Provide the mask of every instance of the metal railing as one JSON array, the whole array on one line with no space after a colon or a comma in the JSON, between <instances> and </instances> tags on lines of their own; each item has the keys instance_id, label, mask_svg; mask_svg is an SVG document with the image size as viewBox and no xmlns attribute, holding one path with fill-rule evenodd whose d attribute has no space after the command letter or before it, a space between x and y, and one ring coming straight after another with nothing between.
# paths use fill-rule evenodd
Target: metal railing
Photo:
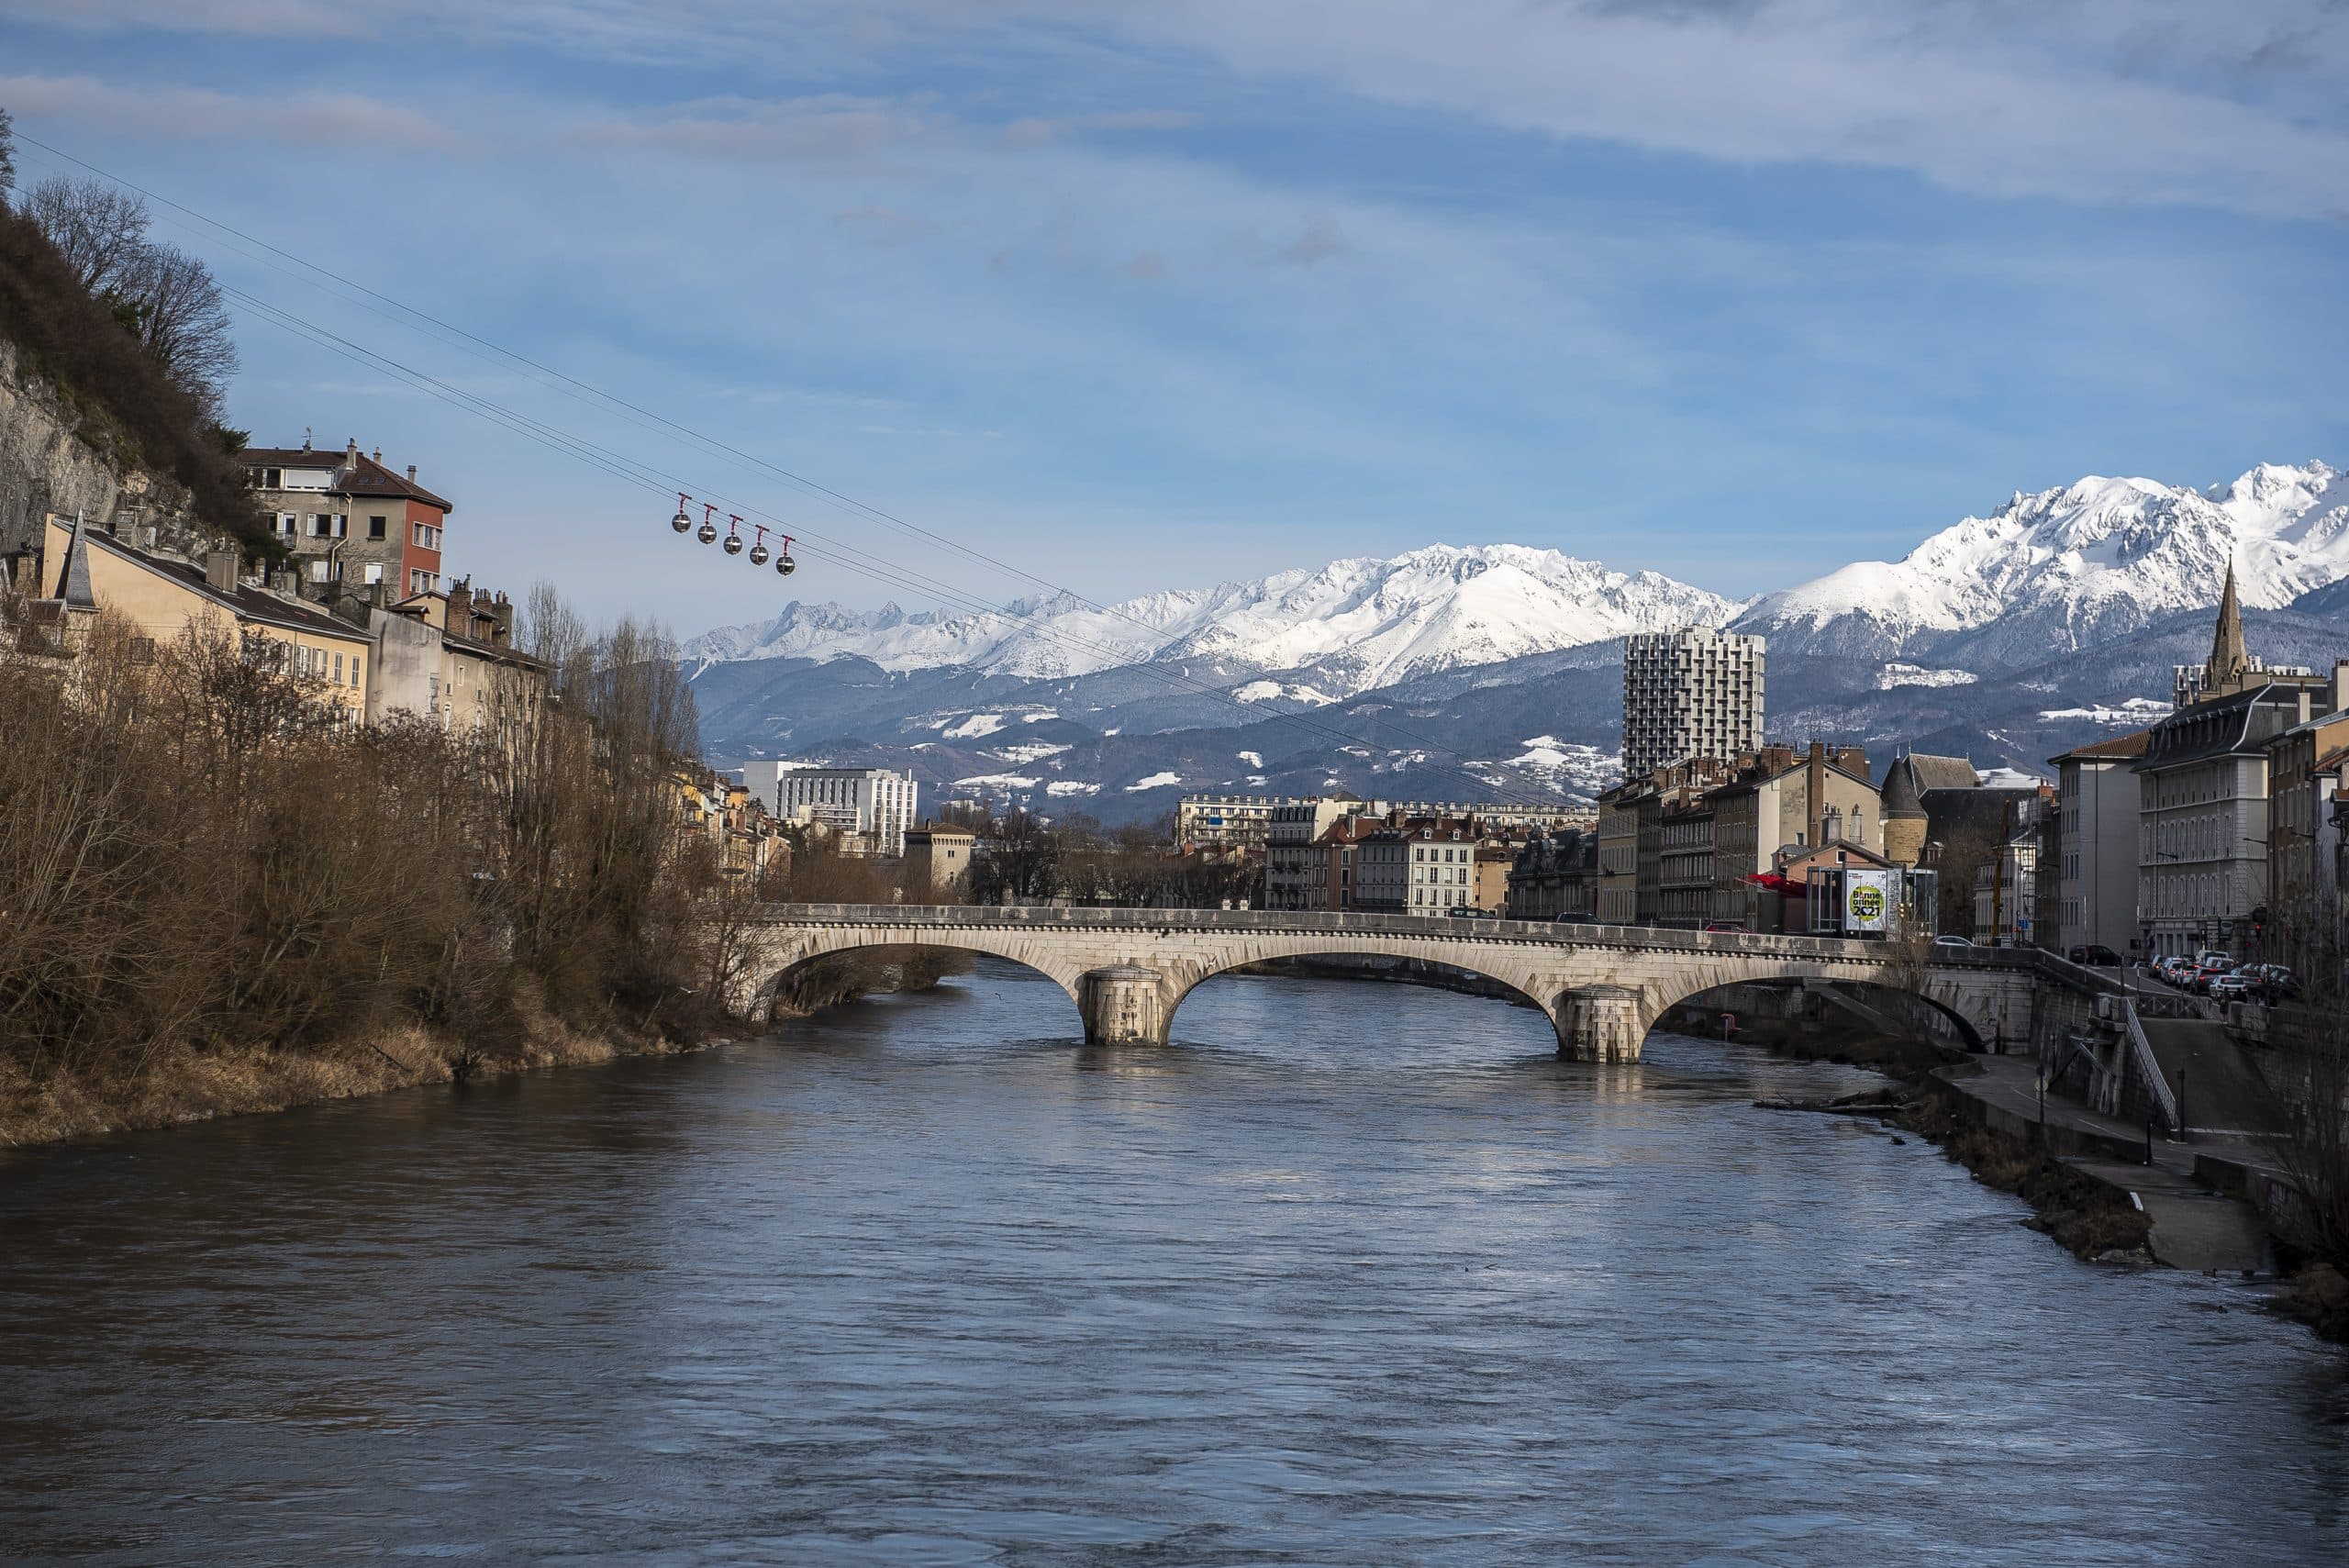
<instances>
[{"instance_id":1,"label":"metal railing","mask_svg":"<svg viewBox=\"0 0 2349 1568\"><path fill-rule=\"evenodd\" d=\"M1654 927L1408 915L1064 906L774 905L751 918L771 924L977 927L1078 930L1142 929L1163 931L1391 936L1720 954L1891 962L1900 955L1887 943L1875 940L1741 932L1709 932ZM2034 949L1933 948L1926 966L1942 969L2015 970L2034 968Z\"/></svg>"},{"instance_id":2,"label":"metal railing","mask_svg":"<svg viewBox=\"0 0 2349 1568\"><path fill-rule=\"evenodd\" d=\"M2172 1129L2182 1130L2179 1106L2140 1023L2134 997L2123 1001L2123 1016L2132 1055L2141 1076L2148 1085L2168 1125Z\"/></svg>"}]
</instances>

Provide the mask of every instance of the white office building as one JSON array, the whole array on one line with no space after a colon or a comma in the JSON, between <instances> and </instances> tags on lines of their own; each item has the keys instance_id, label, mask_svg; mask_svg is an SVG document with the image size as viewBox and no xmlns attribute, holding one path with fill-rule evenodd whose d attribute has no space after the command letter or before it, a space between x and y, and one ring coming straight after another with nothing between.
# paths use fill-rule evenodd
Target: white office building
<instances>
[{"instance_id":1,"label":"white office building","mask_svg":"<svg viewBox=\"0 0 2349 1568\"><path fill-rule=\"evenodd\" d=\"M841 836L845 849L895 858L904 853L906 829L918 820L918 785L910 773L901 773L881 769L826 769L773 761L750 762L743 767L744 782L781 821L821 824Z\"/></svg>"},{"instance_id":2,"label":"white office building","mask_svg":"<svg viewBox=\"0 0 2349 1568\"><path fill-rule=\"evenodd\" d=\"M1698 626L1664 633L1635 634L1625 639L1622 762L1627 779L1640 779L1657 769L1695 756L1727 759L1762 748L1765 702L1765 639Z\"/></svg>"}]
</instances>

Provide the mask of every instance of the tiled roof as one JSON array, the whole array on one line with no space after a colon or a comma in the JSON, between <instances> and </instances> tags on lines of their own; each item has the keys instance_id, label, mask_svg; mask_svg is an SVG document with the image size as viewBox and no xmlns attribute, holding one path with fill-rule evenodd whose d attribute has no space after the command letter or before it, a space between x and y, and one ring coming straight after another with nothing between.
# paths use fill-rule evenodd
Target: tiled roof
<instances>
[{"instance_id":1,"label":"tiled roof","mask_svg":"<svg viewBox=\"0 0 2349 1568\"><path fill-rule=\"evenodd\" d=\"M248 467L320 467L332 470L341 467L347 452L329 449L284 449L247 447L237 454L239 461Z\"/></svg>"},{"instance_id":2,"label":"tiled roof","mask_svg":"<svg viewBox=\"0 0 2349 1568\"><path fill-rule=\"evenodd\" d=\"M363 453L340 478L336 486L337 493L359 496L383 496L417 500L448 513L453 509L450 502L381 464Z\"/></svg>"},{"instance_id":3,"label":"tiled roof","mask_svg":"<svg viewBox=\"0 0 2349 1568\"><path fill-rule=\"evenodd\" d=\"M2049 760L2053 762L2074 759L2133 758L2143 754L2150 741L2151 731L2147 729L2076 748L2059 757Z\"/></svg>"},{"instance_id":4,"label":"tiled roof","mask_svg":"<svg viewBox=\"0 0 2349 1568\"><path fill-rule=\"evenodd\" d=\"M317 467L337 472L337 479L327 493L356 497L410 499L449 512L453 510L451 503L363 453L355 454L329 450L246 448L237 458L247 468Z\"/></svg>"},{"instance_id":5,"label":"tiled roof","mask_svg":"<svg viewBox=\"0 0 2349 1568\"><path fill-rule=\"evenodd\" d=\"M1920 791L1944 788L1970 788L1978 786L1979 778L1969 759L1911 752L1905 758Z\"/></svg>"},{"instance_id":6,"label":"tiled roof","mask_svg":"<svg viewBox=\"0 0 2349 1568\"><path fill-rule=\"evenodd\" d=\"M94 531L88 536L91 543L133 561L149 571L171 579L234 611L241 618L283 628L362 643L371 641L366 632L322 611L244 584L226 593L211 586L201 567L136 550L109 536Z\"/></svg>"}]
</instances>

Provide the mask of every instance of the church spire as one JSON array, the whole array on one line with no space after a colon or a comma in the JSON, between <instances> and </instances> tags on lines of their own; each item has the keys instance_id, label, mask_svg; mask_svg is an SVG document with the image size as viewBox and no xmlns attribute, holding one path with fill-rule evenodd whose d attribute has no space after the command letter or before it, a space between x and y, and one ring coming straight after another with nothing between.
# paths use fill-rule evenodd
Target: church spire
<instances>
[{"instance_id":1,"label":"church spire","mask_svg":"<svg viewBox=\"0 0 2349 1568\"><path fill-rule=\"evenodd\" d=\"M2211 652L2205 671L2204 690L2210 691L2246 673L2251 667L2243 638L2235 573L2231 558L2223 590Z\"/></svg>"}]
</instances>

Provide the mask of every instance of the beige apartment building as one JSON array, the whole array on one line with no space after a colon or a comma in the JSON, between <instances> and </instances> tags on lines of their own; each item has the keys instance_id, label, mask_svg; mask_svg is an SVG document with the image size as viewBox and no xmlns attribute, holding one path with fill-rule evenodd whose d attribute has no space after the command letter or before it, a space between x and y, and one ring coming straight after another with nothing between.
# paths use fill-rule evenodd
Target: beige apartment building
<instances>
[{"instance_id":1,"label":"beige apartment building","mask_svg":"<svg viewBox=\"0 0 2349 1568\"><path fill-rule=\"evenodd\" d=\"M1264 845L1266 856L1262 907L1273 910L1300 910L1327 908L1327 851L1321 840L1333 824L1349 815L1363 812L1363 803L1345 796L1282 800L1271 805L1266 814Z\"/></svg>"},{"instance_id":2,"label":"beige apartment building","mask_svg":"<svg viewBox=\"0 0 2349 1568\"><path fill-rule=\"evenodd\" d=\"M417 594L384 606L360 595L344 595L335 599L335 614L362 621L372 630L378 648L378 678L371 691L368 717L373 722L399 715L424 719L455 734L532 721L542 708L552 675L543 662L519 651L512 645L513 608L506 595L473 589L462 579L448 591Z\"/></svg>"},{"instance_id":3,"label":"beige apartment building","mask_svg":"<svg viewBox=\"0 0 2349 1568\"><path fill-rule=\"evenodd\" d=\"M36 596L60 605L69 639L87 635L82 627L105 612L130 628L136 649L171 643L188 634L237 639L249 659L266 657L306 682L306 690L354 723L366 716L376 653L369 634L305 602L252 585L242 579L235 550L213 551L202 566L142 551L89 526L51 516L45 521Z\"/></svg>"},{"instance_id":4,"label":"beige apartment building","mask_svg":"<svg viewBox=\"0 0 2349 1568\"><path fill-rule=\"evenodd\" d=\"M934 823L923 823L905 830L903 850L905 885L908 897L946 895L947 902L956 901L966 887L976 838L968 830Z\"/></svg>"}]
</instances>

